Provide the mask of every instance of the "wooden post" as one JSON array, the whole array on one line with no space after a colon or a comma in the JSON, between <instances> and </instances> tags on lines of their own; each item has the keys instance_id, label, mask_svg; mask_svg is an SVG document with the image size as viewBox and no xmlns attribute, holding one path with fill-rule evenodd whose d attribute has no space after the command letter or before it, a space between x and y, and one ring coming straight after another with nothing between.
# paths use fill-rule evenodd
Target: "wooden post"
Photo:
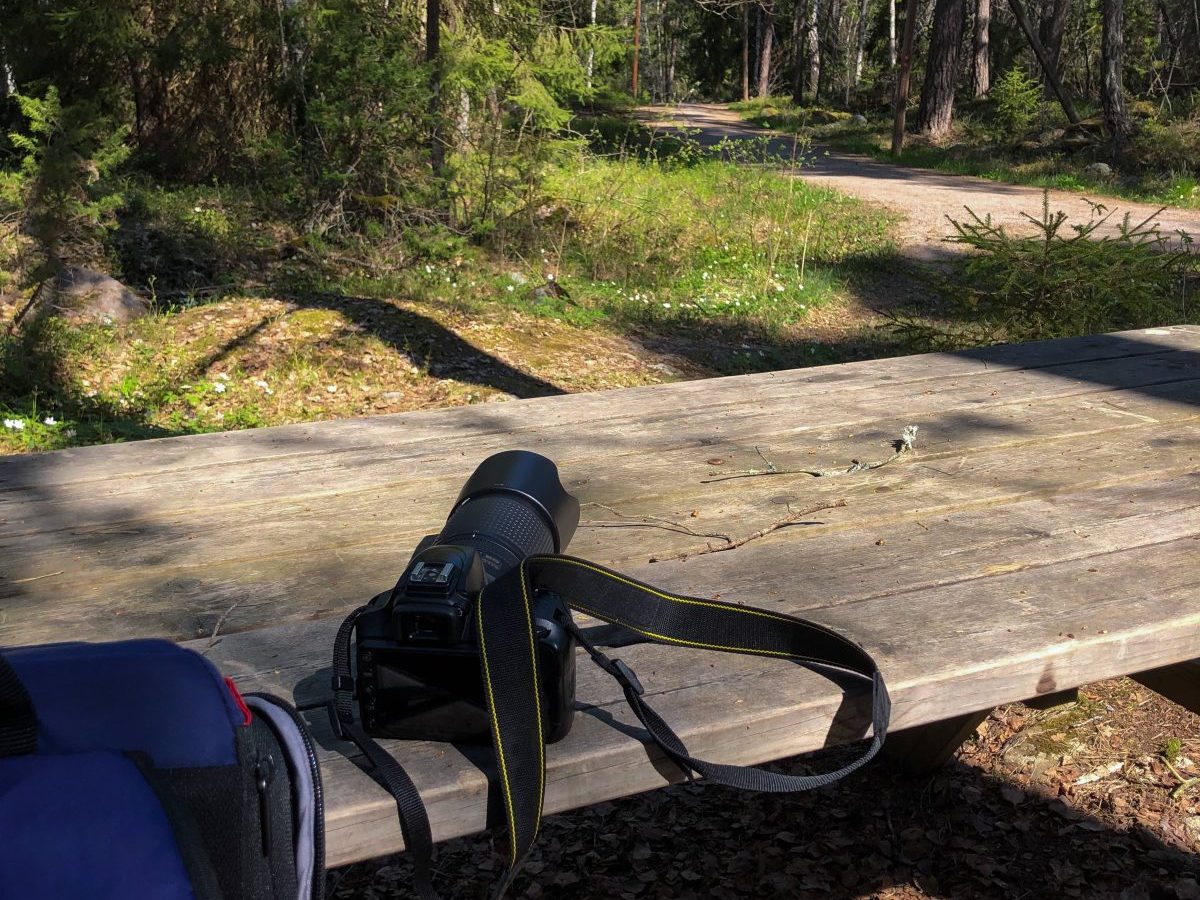
<instances>
[{"instance_id":1,"label":"wooden post","mask_svg":"<svg viewBox=\"0 0 1200 900\"><path fill-rule=\"evenodd\" d=\"M903 150L906 122L906 110L908 98L916 15L917 0L906 0L904 28L899 63L899 68L894 101L894 124L891 149L892 155L898 157Z\"/></svg>"},{"instance_id":2,"label":"wooden post","mask_svg":"<svg viewBox=\"0 0 1200 900\"><path fill-rule=\"evenodd\" d=\"M950 760L958 749L990 714L990 709L888 734L882 754L909 773L920 775L932 773Z\"/></svg>"},{"instance_id":3,"label":"wooden post","mask_svg":"<svg viewBox=\"0 0 1200 900\"><path fill-rule=\"evenodd\" d=\"M641 8L641 0L635 0L633 51L632 72L632 94L636 104L639 92L639 75L638 71L640 46Z\"/></svg>"},{"instance_id":4,"label":"wooden post","mask_svg":"<svg viewBox=\"0 0 1200 900\"><path fill-rule=\"evenodd\" d=\"M1141 672L1130 676L1137 682L1196 714L1200 714L1200 659Z\"/></svg>"}]
</instances>

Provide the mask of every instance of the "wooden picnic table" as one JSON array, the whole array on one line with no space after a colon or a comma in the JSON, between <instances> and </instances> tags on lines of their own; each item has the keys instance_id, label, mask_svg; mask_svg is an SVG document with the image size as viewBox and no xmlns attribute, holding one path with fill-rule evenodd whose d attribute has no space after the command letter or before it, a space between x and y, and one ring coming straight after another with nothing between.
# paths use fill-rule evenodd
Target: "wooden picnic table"
<instances>
[{"instance_id":1,"label":"wooden picnic table","mask_svg":"<svg viewBox=\"0 0 1200 900\"><path fill-rule=\"evenodd\" d=\"M332 637L343 614L394 582L420 536L438 530L459 488L479 461L502 448L530 448L557 460L566 486L583 501L583 522L569 550L673 590L756 604L819 620L858 640L878 659L892 689L895 748L942 759L990 707L1130 672L1197 709L1200 618L1200 327L1183 327L333 422L140 442L0 459L0 645L155 636L191 641L245 689L273 690L309 710L325 772L330 866L389 852L402 846L391 798L355 765L350 747L332 739L324 713ZM657 707L697 755L730 762L761 762L856 739L867 729L866 696L843 696L828 681L784 662L644 645L617 651L639 673ZM662 786L673 771L647 750L613 680L581 659L576 727L548 752L547 810L562 810ZM447 744L407 743L393 747L424 794L438 839L480 830L487 820L487 776ZM764 467L757 449L779 466L827 469L880 458L909 423L920 427L915 450L885 467L842 477L779 475L709 482L713 472ZM727 552L697 552L750 534L801 509L845 501Z\"/></svg>"}]
</instances>

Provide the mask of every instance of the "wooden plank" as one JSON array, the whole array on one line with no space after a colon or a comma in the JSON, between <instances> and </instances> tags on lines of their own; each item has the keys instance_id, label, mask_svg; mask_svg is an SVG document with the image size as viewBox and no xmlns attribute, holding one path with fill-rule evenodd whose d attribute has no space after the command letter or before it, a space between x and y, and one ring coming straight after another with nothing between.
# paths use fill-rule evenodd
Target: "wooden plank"
<instances>
[{"instance_id":1,"label":"wooden plank","mask_svg":"<svg viewBox=\"0 0 1200 900\"><path fill-rule=\"evenodd\" d=\"M10 458L0 469L0 493L32 487L46 488L78 482L105 485L121 479L206 465L213 470L251 458L274 460L281 464L288 457L312 457L372 449L394 454L413 444L428 459L431 442L451 434L481 440L495 434L518 435L583 424L601 424L612 430L621 406L647 419L684 408L739 407L764 379L781 395L793 387L811 401L846 390L868 391L892 381L965 378L1029 369L1055 369L1092 363L1091 375L1101 385L1124 368L1118 361L1196 349L1200 326L1174 327L989 348L955 353L877 360L851 364L574 395L565 404L563 397L538 398L463 408L155 440Z\"/></svg>"},{"instance_id":2,"label":"wooden plank","mask_svg":"<svg viewBox=\"0 0 1200 900\"><path fill-rule=\"evenodd\" d=\"M880 661L891 685L896 731L1147 667L1147 662L1192 658L1200 639L1200 543L1191 537L1151 546L871 599L811 611L809 615L862 641ZM619 652L640 673L651 700L697 754L733 762L761 762L843 741L865 729L866 710L857 697L830 723L841 704L836 692L816 677L746 657L725 656L640 645ZM623 708L617 688L585 664L580 671L579 698L592 707L565 742L550 748L546 807L557 811L665 784L665 775L629 731L637 724ZM335 623L311 623L230 636L207 652L246 688L279 690L312 703L325 680L321 675ZM400 843L388 797L348 760L317 717L314 724L322 742L331 805L330 850L333 863L396 849ZM431 815L440 838L477 830L485 825L486 777L456 751L440 744L391 744L431 802ZM691 577L662 582L685 591L699 587ZM1153 583L1142 575L1149 570L1162 573Z\"/></svg>"},{"instance_id":3,"label":"wooden plank","mask_svg":"<svg viewBox=\"0 0 1200 900\"><path fill-rule=\"evenodd\" d=\"M1194 713L1200 715L1200 658L1136 673L1131 676L1134 680Z\"/></svg>"},{"instance_id":4,"label":"wooden plank","mask_svg":"<svg viewBox=\"0 0 1200 900\"><path fill-rule=\"evenodd\" d=\"M297 546L287 547L288 528L259 522L265 536L283 545L272 556L237 557L238 540L231 541L232 558L202 557L188 567L151 544L132 545L117 555L35 557L40 570L27 559L6 561L6 570L59 573L16 588L3 604L0 641L45 640L65 631L81 637L145 634L191 637L210 633L217 620L238 603L222 627L229 632L292 619L332 613L391 586L418 535L410 533L403 544L381 527L368 537L327 549L302 543L306 533L328 542L327 519L301 519ZM1146 448L1146 435L1122 432L1091 451L1084 470L1070 441L1056 451L1052 444L1035 444L1018 454L1007 448L961 460L950 476L938 465L915 464L881 470L877 478L864 481L809 480L809 494L790 501L803 503L846 498L850 505L816 519L827 524L786 529L766 539L771 544L805 545L845 531L855 535L853 542L870 544L891 532L897 525L974 510L967 523L979 518L980 512L1027 499L1083 493L1119 483L1139 484L1148 491L1155 481L1194 471L1200 425L1172 431L1180 440ZM651 529L582 529L571 551L619 566L703 547L704 540ZM713 502L731 533L748 533L787 512L762 494L769 479L759 479L754 493ZM725 570L737 568L732 554L712 554L694 561L713 560L718 584ZM1190 498L1186 478L1161 501L1170 504L1172 496ZM667 509L665 515L688 521L686 512ZM696 498L680 497L684 511ZM75 577L82 568L88 572L86 580Z\"/></svg>"},{"instance_id":5,"label":"wooden plank","mask_svg":"<svg viewBox=\"0 0 1200 900\"><path fill-rule=\"evenodd\" d=\"M309 535L331 535L329 528L315 530L303 521L305 514L326 513L350 544L378 529L383 510L412 537L437 527L476 459L458 458L445 472L422 471L398 482L392 464L359 459L357 465L317 474L308 469L286 470L272 463L269 485L255 476L242 480L250 462L211 482L207 472L161 484L149 477L138 493L103 495L93 491L28 491L0 503L0 548L44 573L54 568L35 559L39 543L91 549L101 556L106 545L124 549L145 531L152 549L160 548L162 539L178 538L170 557L229 542L245 553L256 542L232 537L238 526L262 534L264 522L271 522L272 546L286 539L289 526ZM745 425L747 431L734 433L728 422L714 424L711 434L672 448L647 446L644 452L604 453L601 466L570 445L588 446L588 434L557 448L541 448L556 458L570 487L583 488L592 500L610 505L687 491L700 507L753 488L751 481L709 487L700 482L712 468L708 458L729 459L728 469L763 465L750 445L763 446L783 463L798 458L804 463L826 465L857 455L883 455L901 427L894 417L858 422L853 430L831 428L812 434L779 433L778 416L767 416ZM1173 383L1158 397L1147 397L1134 390L1104 392L1100 395L997 401L994 390L968 397L962 409L943 397L923 408L908 408L909 418L922 424L918 453L926 463L985 448L1020 447L1040 439L1099 434L1114 429L1184 421L1200 414L1190 400L1200 395L1200 380ZM764 489L781 483L759 481Z\"/></svg>"},{"instance_id":6,"label":"wooden plank","mask_svg":"<svg viewBox=\"0 0 1200 900\"><path fill-rule=\"evenodd\" d=\"M240 519L219 508L167 522L127 516L96 527L73 527L80 520L76 498L58 498L56 517L34 510L28 518L43 524L40 530L20 532L19 517L8 520L8 536L0 539L9 579L19 581L62 570L64 576L86 559L92 580L105 575L104 557L111 555L124 572L135 562L145 567L148 555L178 565L196 553L233 547L235 559L252 558L255 534L270 535L267 551L283 545L295 553L354 546L395 537L401 552L421 534L437 528L464 476L458 472L435 487L418 482L409 493L383 485L335 496L320 504L302 500L249 509ZM1180 400L1159 400L1147 406L1132 395L1073 401L1083 406L1049 404L1044 415L1035 413L1042 408L1015 405L991 419L976 413L974 418L953 417L958 424L926 423L930 450L921 450L922 464L974 452L975 448L1017 446L1043 436L1067 437L1195 418L1196 408ZM776 487L783 479L732 482L717 486L691 485L680 475L691 469L700 478L709 467L698 470L694 451L651 458L615 460L586 479L581 493L588 499L618 503L628 496L651 499L671 490L707 510L724 507L723 498L748 499L760 506L763 489ZM41 559L37 552L39 539L53 548L59 544L69 559ZM379 520L382 509L396 511L408 530L399 533L390 521L385 531ZM1192 382L1175 385L1181 399L1192 396ZM39 581L32 590L59 591L59 584ZM289 530L310 543L289 543ZM738 524L722 510L722 526ZM303 483L303 473L291 473L292 485ZM208 566L217 559L195 559L197 566ZM1025 435L1014 443L1009 432ZM810 480L805 489L821 491ZM125 556L142 551L140 559Z\"/></svg>"},{"instance_id":7,"label":"wooden plank","mask_svg":"<svg viewBox=\"0 0 1200 900\"><path fill-rule=\"evenodd\" d=\"M358 423L378 442L371 446L324 432L315 451L283 458L251 443L240 457L213 460L207 446L194 439L190 476L181 481L179 468L155 470L152 465L135 477L115 477L103 447L71 452L16 498L51 506L72 501L72 526L152 515L259 505L286 497L294 500L350 491L422 485L428 495L428 480L441 481L434 487L452 498L465 469L495 450L526 440L567 467L600 454L619 471L622 456L644 460L670 449L693 449L693 460L735 451L754 457L749 443L787 445L803 434L809 447L831 440L844 441L849 433L883 427L877 438L893 439L901 424L878 419L881 410L900 408L909 419L937 419L960 407L973 410L967 418L978 421L990 407L1098 392L1096 381L1106 377L1109 388L1134 388L1186 402L1194 394L1176 384L1188 371L1200 378L1200 366L1186 366L1186 355L1174 351L1138 358L1113 371L1108 361L1059 365L1052 378L1044 371L988 370L988 375L950 379L936 390L900 381L879 383L876 390L856 392L850 400L833 390L809 397L810 385L791 385L788 373L756 375L723 398L718 393L693 408L679 405L655 413L629 403L623 390L605 393L610 413L564 428L554 415L537 419L537 429L524 423L484 436L468 422L448 431L445 419L463 418L447 411L434 430L396 419L389 443L387 424L378 419ZM46 514L5 505L4 483L20 487L24 456L0 464L0 528L19 532L22 520L41 522ZM94 469L86 489L64 494L53 481L64 468L83 469L85 452ZM799 421L793 411L802 400L807 414Z\"/></svg>"}]
</instances>

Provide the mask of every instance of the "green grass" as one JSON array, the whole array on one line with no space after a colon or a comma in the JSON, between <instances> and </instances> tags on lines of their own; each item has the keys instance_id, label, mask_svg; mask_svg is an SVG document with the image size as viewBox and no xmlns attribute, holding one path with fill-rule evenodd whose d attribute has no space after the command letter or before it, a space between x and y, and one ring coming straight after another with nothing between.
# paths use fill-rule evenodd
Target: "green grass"
<instances>
[{"instance_id":1,"label":"green grass","mask_svg":"<svg viewBox=\"0 0 1200 900\"><path fill-rule=\"evenodd\" d=\"M955 174L976 176L1002 183L1030 185L1182 208L1200 208L1200 176L1186 168L1196 165L1194 157L1200 147L1183 146L1189 139L1187 122L1169 128L1154 124L1145 125L1145 151L1148 155L1164 133L1180 144L1170 159L1150 159L1145 170L1122 177L1096 178L1084 171L1092 159L1075 160L1060 153L1018 153L1009 146L994 140L987 129L985 111L968 112L957 125L954 137L942 146L929 143L919 135L907 134L905 148L898 158L890 154L892 121L876 118L864 124L852 121L851 114L840 110L796 107L784 98L764 98L730 105L752 123L788 133L800 133L828 148L871 156L879 160Z\"/></svg>"},{"instance_id":2,"label":"green grass","mask_svg":"<svg viewBox=\"0 0 1200 900\"><path fill-rule=\"evenodd\" d=\"M0 453L56 449L69 446L472 402L514 389L494 358L447 358L480 351L577 390L666 379L652 352L624 368L591 358L611 342L689 340L707 345L702 362L713 374L828 361L828 353L792 351L792 336L813 314L844 302L856 271L890 250L889 217L850 198L812 187L773 168L720 161L681 141L648 143L625 123L637 140L606 156L582 149L551 168L536 194L478 245L449 232L407 232L391 244L385 237L311 236L283 222L260 197L231 189L129 187L130 202L110 247L117 274L160 300L155 313L130 325L70 327L50 319L0 337Z\"/></svg>"}]
</instances>

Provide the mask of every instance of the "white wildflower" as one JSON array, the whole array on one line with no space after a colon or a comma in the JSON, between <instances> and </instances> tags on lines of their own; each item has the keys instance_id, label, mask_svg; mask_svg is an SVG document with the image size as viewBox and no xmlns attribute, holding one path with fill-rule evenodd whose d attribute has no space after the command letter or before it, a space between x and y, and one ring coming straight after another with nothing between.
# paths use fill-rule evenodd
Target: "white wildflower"
<instances>
[{"instance_id":1,"label":"white wildflower","mask_svg":"<svg viewBox=\"0 0 1200 900\"><path fill-rule=\"evenodd\" d=\"M4 419L3 424L6 429L19 431L25 429L25 421L18 419Z\"/></svg>"},{"instance_id":2,"label":"white wildflower","mask_svg":"<svg viewBox=\"0 0 1200 900\"><path fill-rule=\"evenodd\" d=\"M77 433L76 429L72 428L68 428L64 433L65 437L72 438L76 437Z\"/></svg>"},{"instance_id":3,"label":"white wildflower","mask_svg":"<svg viewBox=\"0 0 1200 900\"><path fill-rule=\"evenodd\" d=\"M46 416L43 420L43 424L50 426L58 425L58 421L52 416Z\"/></svg>"},{"instance_id":4,"label":"white wildflower","mask_svg":"<svg viewBox=\"0 0 1200 900\"><path fill-rule=\"evenodd\" d=\"M226 385L222 382L217 382L212 385L212 390L217 393L224 393L226 390Z\"/></svg>"},{"instance_id":5,"label":"white wildflower","mask_svg":"<svg viewBox=\"0 0 1200 900\"><path fill-rule=\"evenodd\" d=\"M216 377L222 381L230 381L230 376L225 373L219 373Z\"/></svg>"},{"instance_id":6,"label":"white wildflower","mask_svg":"<svg viewBox=\"0 0 1200 900\"><path fill-rule=\"evenodd\" d=\"M331 384L326 386L326 391L331 394L336 393L338 389L336 385Z\"/></svg>"}]
</instances>

